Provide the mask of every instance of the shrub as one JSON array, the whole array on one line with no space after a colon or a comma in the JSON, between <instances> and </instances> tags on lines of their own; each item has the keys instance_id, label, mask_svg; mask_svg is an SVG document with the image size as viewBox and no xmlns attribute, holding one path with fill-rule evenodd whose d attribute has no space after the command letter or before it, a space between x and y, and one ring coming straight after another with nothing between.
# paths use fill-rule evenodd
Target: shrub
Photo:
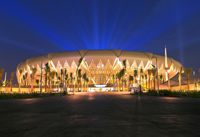
<instances>
[{"instance_id":1,"label":"shrub","mask_svg":"<svg viewBox=\"0 0 200 137\"><path fill-rule=\"evenodd\" d=\"M163 90L159 90L158 92L154 90L150 90L147 92L142 94L145 94L143 95L154 96L163 96L178 97L190 97L199 98L200 96L200 91L177 91Z\"/></svg>"},{"instance_id":2,"label":"shrub","mask_svg":"<svg viewBox=\"0 0 200 137\"><path fill-rule=\"evenodd\" d=\"M20 98L18 99L23 98L34 98L41 97L56 96L60 96L65 94L53 93L40 93L42 94L38 93L0 93L0 99L5 99L16 98Z\"/></svg>"}]
</instances>

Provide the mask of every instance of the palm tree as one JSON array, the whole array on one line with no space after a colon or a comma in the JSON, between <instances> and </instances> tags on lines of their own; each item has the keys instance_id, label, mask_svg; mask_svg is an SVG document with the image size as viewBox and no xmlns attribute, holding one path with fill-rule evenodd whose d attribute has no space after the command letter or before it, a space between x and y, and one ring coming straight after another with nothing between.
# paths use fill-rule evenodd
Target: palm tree
<instances>
[{"instance_id":1,"label":"palm tree","mask_svg":"<svg viewBox=\"0 0 200 137\"><path fill-rule=\"evenodd\" d=\"M143 82L143 69L141 67L140 72L140 86Z\"/></svg>"},{"instance_id":2,"label":"palm tree","mask_svg":"<svg viewBox=\"0 0 200 137\"><path fill-rule=\"evenodd\" d=\"M55 79L54 83L57 88L58 88L59 83L58 79L59 80L58 72L55 72Z\"/></svg>"},{"instance_id":3,"label":"palm tree","mask_svg":"<svg viewBox=\"0 0 200 137\"><path fill-rule=\"evenodd\" d=\"M183 71L181 66L178 76L179 86L179 90L181 90L182 80L182 71Z\"/></svg>"},{"instance_id":4,"label":"palm tree","mask_svg":"<svg viewBox=\"0 0 200 137\"><path fill-rule=\"evenodd\" d=\"M84 73L82 77L83 77L84 82L84 86L86 89L86 84L89 80L86 73ZM87 92L87 89L86 90Z\"/></svg>"},{"instance_id":5,"label":"palm tree","mask_svg":"<svg viewBox=\"0 0 200 137\"><path fill-rule=\"evenodd\" d=\"M81 73L81 69L78 69L78 73L77 78L78 78L77 80L78 88L78 92L81 84L81 80L82 74ZM81 86L81 88L82 88L82 87Z\"/></svg>"},{"instance_id":6,"label":"palm tree","mask_svg":"<svg viewBox=\"0 0 200 137\"><path fill-rule=\"evenodd\" d=\"M121 88L120 85L120 81L122 81L122 91L123 89L123 78L126 72L126 60L123 60L122 64L123 62L123 67L116 75L117 80L118 78L118 92Z\"/></svg>"},{"instance_id":7,"label":"palm tree","mask_svg":"<svg viewBox=\"0 0 200 137\"><path fill-rule=\"evenodd\" d=\"M27 86L28 82L27 81L28 73L26 72L23 76L23 85L26 86Z\"/></svg>"},{"instance_id":8,"label":"palm tree","mask_svg":"<svg viewBox=\"0 0 200 137\"><path fill-rule=\"evenodd\" d=\"M67 93L67 87L68 89L67 85L68 87L68 81L69 77L66 69L65 68L64 77L64 82L65 80L64 85ZM65 90L64 91L65 93Z\"/></svg>"},{"instance_id":9,"label":"palm tree","mask_svg":"<svg viewBox=\"0 0 200 137\"><path fill-rule=\"evenodd\" d=\"M121 71L116 74L116 75L118 86L118 92L120 89L120 85L121 75Z\"/></svg>"},{"instance_id":10,"label":"palm tree","mask_svg":"<svg viewBox=\"0 0 200 137\"><path fill-rule=\"evenodd\" d=\"M113 73L112 78L112 83L114 86L115 82L115 75Z\"/></svg>"},{"instance_id":11,"label":"palm tree","mask_svg":"<svg viewBox=\"0 0 200 137\"><path fill-rule=\"evenodd\" d=\"M125 60L127 59L123 60L122 64L123 63L124 70L125 68L126 70L127 64L127 60Z\"/></svg>"},{"instance_id":12,"label":"palm tree","mask_svg":"<svg viewBox=\"0 0 200 137\"><path fill-rule=\"evenodd\" d=\"M148 79L147 74L144 75L145 81L145 86L147 90L147 85L148 81L147 83Z\"/></svg>"},{"instance_id":13,"label":"palm tree","mask_svg":"<svg viewBox=\"0 0 200 137\"><path fill-rule=\"evenodd\" d=\"M63 93L64 91L64 78L65 74L64 76L64 70L62 68L60 71L60 86L62 87Z\"/></svg>"},{"instance_id":14,"label":"palm tree","mask_svg":"<svg viewBox=\"0 0 200 137\"><path fill-rule=\"evenodd\" d=\"M46 63L45 66L45 93L47 90L47 85L49 78L50 68L48 63Z\"/></svg>"},{"instance_id":15,"label":"palm tree","mask_svg":"<svg viewBox=\"0 0 200 137\"><path fill-rule=\"evenodd\" d=\"M0 70L0 82L2 82L4 70L2 67Z\"/></svg>"},{"instance_id":16,"label":"palm tree","mask_svg":"<svg viewBox=\"0 0 200 137\"><path fill-rule=\"evenodd\" d=\"M75 79L74 84L74 88L73 92L75 92L75 87L77 82L78 84L78 71L81 64L83 60L83 57L81 57L78 62L77 69L76 67Z\"/></svg>"},{"instance_id":17,"label":"palm tree","mask_svg":"<svg viewBox=\"0 0 200 137\"><path fill-rule=\"evenodd\" d=\"M73 85L73 81L74 77L73 79L73 73L70 73L70 86L71 84L70 88L70 90Z\"/></svg>"},{"instance_id":18,"label":"palm tree","mask_svg":"<svg viewBox=\"0 0 200 137\"><path fill-rule=\"evenodd\" d=\"M188 92L190 89L190 85L189 87L190 81L190 76L192 72L192 68L185 68L184 71L186 75L187 82L187 86Z\"/></svg>"},{"instance_id":19,"label":"palm tree","mask_svg":"<svg viewBox=\"0 0 200 137\"><path fill-rule=\"evenodd\" d=\"M151 80L152 70L150 69L147 70L148 74L148 88L150 91L151 87Z\"/></svg>"},{"instance_id":20,"label":"palm tree","mask_svg":"<svg viewBox=\"0 0 200 137\"><path fill-rule=\"evenodd\" d=\"M37 86L38 89L40 81L39 79L38 79L36 79L35 82Z\"/></svg>"},{"instance_id":21,"label":"palm tree","mask_svg":"<svg viewBox=\"0 0 200 137\"><path fill-rule=\"evenodd\" d=\"M163 74L159 75L158 84L159 89L160 89L160 82L162 85L164 78L163 80L163 75L161 75ZM158 90L158 91L159 91L160 90Z\"/></svg>"},{"instance_id":22,"label":"palm tree","mask_svg":"<svg viewBox=\"0 0 200 137\"><path fill-rule=\"evenodd\" d=\"M62 79L63 91L65 94L66 90L66 84L67 78L66 80L67 73L67 69L66 68L62 70L62 77L61 75Z\"/></svg>"},{"instance_id":23,"label":"palm tree","mask_svg":"<svg viewBox=\"0 0 200 137\"><path fill-rule=\"evenodd\" d=\"M18 91L21 92L21 86L22 76L23 70L21 68L19 71L19 78L18 87Z\"/></svg>"},{"instance_id":24,"label":"palm tree","mask_svg":"<svg viewBox=\"0 0 200 137\"><path fill-rule=\"evenodd\" d=\"M134 79L135 78L131 75L129 75L129 83L131 83L132 84Z\"/></svg>"},{"instance_id":25,"label":"palm tree","mask_svg":"<svg viewBox=\"0 0 200 137\"><path fill-rule=\"evenodd\" d=\"M157 69L155 68L153 68L152 71L153 80L154 90L156 89L156 75Z\"/></svg>"},{"instance_id":26,"label":"palm tree","mask_svg":"<svg viewBox=\"0 0 200 137\"><path fill-rule=\"evenodd\" d=\"M63 79L64 73L62 68L60 71L61 84L63 85Z\"/></svg>"},{"instance_id":27,"label":"palm tree","mask_svg":"<svg viewBox=\"0 0 200 137\"><path fill-rule=\"evenodd\" d=\"M86 83L86 91L88 91L88 87L89 79L88 77L85 79Z\"/></svg>"},{"instance_id":28,"label":"palm tree","mask_svg":"<svg viewBox=\"0 0 200 137\"><path fill-rule=\"evenodd\" d=\"M10 79L9 84L10 82L10 90L12 93L13 80L14 80L15 72L11 72Z\"/></svg>"},{"instance_id":29,"label":"palm tree","mask_svg":"<svg viewBox=\"0 0 200 137\"><path fill-rule=\"evenodd\" d=\"M165 69L167 77L166 78L166 79L168 83L168 90L171 90L171 86L170 77L168 70L171 68L167 67Z\"/></svg>"},{"instance_id":30,"label":"palm tree","mask_svg":"<svg viewBox=\"0 0 200 137\"><path fill-rule=\"evenodd\" d=\"M63 77L63 82L65 88L66 85L66 81L67 69L65 67Z\"/></svg>"},{"instance_id":31,"label":"palm tree","mask_svg":"<svg viewBox=\"0 0 200 137\"><path fill-rule=\"evenodd\" d=\"M112 84L114 87L115 90L118 85L116 85L117 80L117 76L116 78L117 74L113 74L112 77Z\"/></svg>"},{"instance_id":32,"label":"palm tree","mask_svg":"<svg viewBox=\"0 0 200 137\"><path fill-rule=\"evenodd\" d=\"M61 82L61 76L58 75L57 80L57 87L60 88Z\"/></svg>"},{"instance_id":33,"label":"palm tree","mask_svg":"<svg viewBox=\"0 0 200 137\"><path fill-rule=\"evenodd\" d=\"M143 77L143 69L141 67L140 72L140 83L139 81L140 89L142 87L144 75Z\"/></svg>"},{"instance_id":34,"label":"palm tree","mask_svg":"<svg viewBox=\"0 0 200 137\"><path fill-rule=\"evenodd\" d=\"M125 60L127 59L123 60L122 64L123 62L123 68L121 74L122 72L122 91L124 91L124 81L125 81L127 80L124 80L124 77L126 73L127 64L127 60ZM126 86L126 82L125 82L125 86Z\"/></svg>"},{"instance_id":35,"label":"palm tree","mask_svg":"<svg viewBox=\"0 0 200 137\"><path fill-rule=\"evenodd\" d=\"M0 70L0 81L2 81L4 70L2 67Z\"/></svg>"},{"instance_id":36,"label":"palm tree","mask_svg":"<svg viewBox=\"0 0 200 137\"><path fill-rule=\"evenodd\" d=\"M81 57L78 62L78 64L76 70L75 82L74 87L76 84L77 82L78 84L78 78L79 78L78 74L79 68L83 60L83 57Z\"/></svg>"},{"instance_id":37,"label":"palm tree","mask_svg":"<svg viewBox=\"0 0 200 137\"><path fill-rule=\"evenodd\" d=\"M116 76L118 80L118 85L119 87L118 92L120 88L121 90L120 83L121 80L123 80L123 76L125 75L125 68L124 68L120 70L121 71L117 73ZM123 85L123 81L122 81L122 85ZM121 87L123 88L123 86ZM123 90L124 89L122 89L122 90Z\"/></svg>"},{"instance_id":38,"label":"palm tree","mask_svg":"<svg viewBox=\"0 0 200 137\"><path fill-rule=\"evenodd\" d=\"M49 75L50 79L50 89L55 86L55 77L57 72L55 71L51 71Z\"/></svg>"},{"instance_id":39,"label":"palm tree","mask_svg":"<svg viewBox=\"0 0 200 137\"><path fill-rule=\"evenodd\" d=\"M159 77L159 79L163 84L163 76L162 73Z\"/></svg>"},{"instance_id":40,"label":"palm tree","mask_svg":"<svg viewBox=\"0 0 200 137\"><path fill-rule=\"evenodd\" d=\"M3 84L2 78L3 78L4 69L2 67L0 70L0 89ZM0 90L1 92L1 88Z\"/></svg>"},{"instance_id":41,"label":"palm tree","mask_svg":"<svg viewBox=\"0 0 200 137\"><path fill-rule=\"evenodd\" d=\"M35 79L35 75L37 71L37 68L33 67L31 69L32 73L31 74L31 92L35 91L34 90L34 85Z\"/></svg>"},{"instance_id":42,"label":"palm tree","mask_svg":"<svg viewBox=\"0 0 200 137\"><path fill-rule=\"evenodd\" d=\"M136 69L134 69L134 83L136 83L138 74L138 70Z\"/></svg>"}]
</instances>

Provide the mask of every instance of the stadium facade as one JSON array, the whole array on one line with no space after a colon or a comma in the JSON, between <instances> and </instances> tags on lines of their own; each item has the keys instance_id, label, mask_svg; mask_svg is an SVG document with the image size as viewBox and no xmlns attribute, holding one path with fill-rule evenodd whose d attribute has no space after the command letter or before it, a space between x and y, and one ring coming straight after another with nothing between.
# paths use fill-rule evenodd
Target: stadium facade
<instances>
[{"instance_id":1,"label":"stadium facade","mask_svg":"<svg viewBox=\"0 0 200 137\"><path fill-rule=\"evenodd\" d=\"M147 88L153 85L149 82L154 80L155 84L160 81L165 82L174 77L178 73L182 66L182 64L172 58L167 57L167 52L165 48L165 56L158 55L150 53L116 50L88 50L72 51L57 53L51 53L47 55L28 59L18 65L16 75L17 73L17 79L19 84L27 86L30 85L36 86L43 85L51 87L59 87L64 85L68 88L76 87L79 83L83 88L86 82L88 87L97 87L104 84L104 87L116 87L117 83L121 83L122 87L127 87L131 84L136 83L143 85ZM119 78L117 74L123 69L125 69L123 76ZM157 81L155 83L155 76ZM149 71L154 70L156 71ZM111 89L114 90L114 88Z\"/></svg>"}]
</instances>

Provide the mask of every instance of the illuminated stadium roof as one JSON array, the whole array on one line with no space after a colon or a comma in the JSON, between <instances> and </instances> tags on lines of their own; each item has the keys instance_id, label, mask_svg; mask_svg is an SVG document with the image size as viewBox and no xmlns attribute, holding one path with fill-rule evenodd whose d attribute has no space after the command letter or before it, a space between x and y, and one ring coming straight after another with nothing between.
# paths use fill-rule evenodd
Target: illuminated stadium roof
<instances>
[{"instance_id":1,"label":"illuminated stadium roof","mask_svg":"<svg viewBox=\"0 0 200 137\"><path fill-rule=\"evenodd\" d=\"M165 60L165 56L158 55L150 53L140 52L127 51L117 50L81 50L79 51L70 51L58 53L51 53L47 55L28 59L17 66L17 76L19 81L19 70L24 71L21 73L26 73L31 74L31 68L33 67L37 68L37 75L41 75L41 70L44 71L40 66L44 67L46 63L50 63L49 64L51 71L55 71L59 74L61 69L66 69L68 73L72 73L75 75L77 68L78 63L81 57L84 59L80 66L82 73L87 73L90 79L90 82L94 84L106 84L110 82L110 77L120 71L123 67L122 60L126 60L127 69L126 74L129 75L133 75L133 71L136 69L138 70L143 69L144 73L147 73L147 70L157 66L159 75L165 76L166 69ZM167 63L168 67L167 71L169 72L170 78L174 77L178 72L182 66L179 62L171 58L167 58Z\"/></svg>"}]
</instances>

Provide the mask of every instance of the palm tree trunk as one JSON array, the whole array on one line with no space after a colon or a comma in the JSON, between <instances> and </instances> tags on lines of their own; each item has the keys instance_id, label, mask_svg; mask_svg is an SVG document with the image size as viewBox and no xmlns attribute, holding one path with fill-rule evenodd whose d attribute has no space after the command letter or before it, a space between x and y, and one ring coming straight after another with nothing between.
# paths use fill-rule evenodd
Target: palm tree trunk
<instances>
[{"instance_id":1,"label":"palm tree trunk","mask_svg":"<svg viewBox=\"0 0 200 137\"><path fill-rule=\"evenodd\" d=\"M180 73L179 76L179 90L181 91L182 80L182 76L180 72L178 73Z\"/></svg>"},{"instance_id":2,"label":"palm tree trunk","mask_svg":"<svg viewBox=\"0 0 200 137\"><path fill-rule=\"evenodd\" d=\"M148 90L147 83L147 79L145 79L146 90L147 88Z\"/></svg>"},{"instance_id":3,"label":"palm tree trunk","mask_svg":"<svg viewBox=\"0 0 200 137\"><path fill-rule=\"evenodd\" d=\"M158 90L159 93L160 87L160 81L157 77Z\"/></svg>"},{"instance_id":4,"label":"palm tree trunk","mask_svg":"<svg viewBox=\"0 0 200 137\"><path fill-rule=\"evenodd\" d=\"M149 75L148 82L149 82L148 87L150 91L151 88L151 82L150 77Z\"/></svg>"},{"instance_id":5,"label":"palm tree trunk","mask_svg":"<svg viewBox=\"0 0 200 137\"><path fill-rule=\"evenodd\" d=\"M171 85L170 80L169 73L167 73L168 77L168 90L171 90Z\"/></svg>"},{"instance_id":6,"label":"palm tree trunk","mask_svg":"<svg viewBox=\"0 0 200 137\"><path fill-rule=\"evenodd\" d=\"M119 80L117 78L117 92L119 92Z\"/></svg>"},{"instance_id":7,"label":"palm tree trunk","mask_svg":"<svg viewBox=\"0 0 200 137\"><path fill-rule=\"evenodd\" d=\"M187 74L187 88L189 92L190 88L189 85L190 83L189 74L188 76Z\"/></svg>"},{"instance_id":8,"label":"palm tree trunk","mask_svg":"<svg viewBox=\"0 0 200 137\"><path fill-rule=\"evenodd\" d=\"M154 84L154 91L156 87L156 79L154 75L153 86Z\"/></svg>"},{"instance_id":9,"label":"palm tree trunk","mask_svg":"<svg viewBox=\"0 0 200 137\"><path fill-rule=\"evenodd\" d=\"M123 77L121 81L122 85L122 91L124 91L124 84Z\"/></svg>"},{"instance_id":10,"label":"palm tree trunk","mask_svg":"<svg viewBox=\"0 0 200 137\"><path fill-rule=\"evenodd\" d=\"M32 78L31 85L31 92L34 92L34 78Z\"/></svg>"},{"instance_id":11,"label":"palm tree trunk","mask_svg":"<svg viewBox=\"0 0 200 137\"><path fill-rule=\"evenodd\" d=\"M47 91L47 74L45 74L45 94Z\"/></svg>"}]
</instances>

